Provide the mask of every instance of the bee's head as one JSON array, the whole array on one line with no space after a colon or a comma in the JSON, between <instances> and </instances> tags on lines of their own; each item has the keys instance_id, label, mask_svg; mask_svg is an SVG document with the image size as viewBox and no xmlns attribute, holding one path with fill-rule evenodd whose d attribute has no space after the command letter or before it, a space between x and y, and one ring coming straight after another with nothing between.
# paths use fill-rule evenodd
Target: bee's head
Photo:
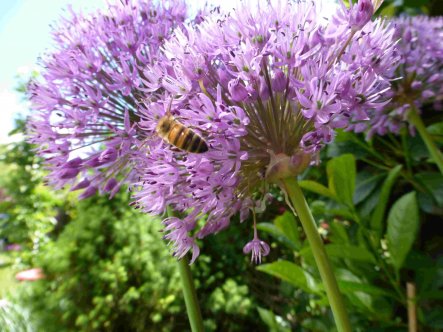
<instances>
[{"instance_id":1,"label":"bee's head","mask_svg":"<svg viewBox=\"0 0 443 332\"><path fill-rule=\"evenodd\" d=\"M156 127L156 130L157 132L160 136L167 135L171 127L172 121L172 116L163 116L159 121Z\"/></svg>"}]
</instances>

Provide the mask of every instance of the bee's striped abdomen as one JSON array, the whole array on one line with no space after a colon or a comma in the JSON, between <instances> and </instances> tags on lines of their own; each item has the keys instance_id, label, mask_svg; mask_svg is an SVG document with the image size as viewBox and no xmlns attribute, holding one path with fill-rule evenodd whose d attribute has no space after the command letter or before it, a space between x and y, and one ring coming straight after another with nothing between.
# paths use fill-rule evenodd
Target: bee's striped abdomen
<instances>
[{"instance_id":1,"label":"bee's striped abdomen","mask_svg":"<svg viewBox=\"0 0 443 332\"><path fill-rule=\"evenodd\" d=\"M195 153L203 153L208 151L208 147L205 141L198 135L192 131L193 130L188 129L190 132L188 139L186 143L187 143L184 147L185 150Z\"/></svg>"},{"instance_id":2,"label":"bee's striped abdomen","mask_svg":"<svg viewBox=\"0 0 443 332\"><path fill-rule=\"evenodd\" d=\"M188 128L176 120L171 116L164 116L159 122L156 129L157 133L166 141L170 144L182 150L193 153L202 153L208 151L208 146L206 142L197 134L192 130Z\"/></svg>"}]
</instances>

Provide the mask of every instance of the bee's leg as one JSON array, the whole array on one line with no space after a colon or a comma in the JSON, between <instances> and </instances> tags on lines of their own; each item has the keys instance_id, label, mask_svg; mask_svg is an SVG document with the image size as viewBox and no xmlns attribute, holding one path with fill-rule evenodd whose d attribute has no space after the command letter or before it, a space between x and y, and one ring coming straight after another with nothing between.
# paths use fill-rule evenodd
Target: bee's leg
<instances>
[{"instance_id":1,"label":"bee's leg","mask_svg":"<svg viewBox=\"0 0 443 332\"><path fill-rule=\"evenodd\" d=\"M184 151L180 149L173 145L169 144L169 148L172 152L177 153L182 152Z\"/></svg>"}]
</instances>

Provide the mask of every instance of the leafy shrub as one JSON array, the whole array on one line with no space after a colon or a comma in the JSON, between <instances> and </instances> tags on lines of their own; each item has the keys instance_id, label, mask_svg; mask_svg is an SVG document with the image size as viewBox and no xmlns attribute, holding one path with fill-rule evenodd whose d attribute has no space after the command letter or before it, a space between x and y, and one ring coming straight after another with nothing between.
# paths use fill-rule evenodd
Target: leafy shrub
<instances>
[{"instance_id":1,"label":"leafy shrub","mask_svg":"<svg viewBox=\"0 0 443 332\"><path fill-rule=\"evenodd\" d=\"M175 266L157 230L158 222L127 208L127 197L112 202L102 198L94 198L80 203L70 222L56 240L48 243L35 258L35 263L43 268L46 279L33 284L23 295L38 320L37 324L48 332L52 326L54 331L123 331L171 330L173 326L180 326L179 320L183 319L182 324L187 324L185 316L180 312L180 284Z\"/></svg>"},{"instance_id":2,"label":"leafy shrub","mask_svg":"<svg viewBox=\"0 0 443 332\"><path fill-rule=\"evenodd\" d=\"M61 192L55 192L42 184L45 173L41 168L41 160L34 154L32 146L22 139L7 145L0 145L0 239L6 239L8 243L18 243L26 249L35 250L47 240L47 234L51 231L59 218L61 222L62 212L70 206L70 201L62 198L67 195ZM24 120L19 119L15 122L17 127L11 134L18 134L24 132Z\"/></svg>"},{"instance_id":3,"label":"leafy shrub","mask_svg":"<svg viewBox=\"0 0 443 332\"><path fill-rule=\"evenodd\" d=\"M0 299L0 327L2 332L30 332L34 331L33 327L30 323L29 318L29 313L23 308L17 304L13 302L4 299Z\"/></svg>"}]
</instances>

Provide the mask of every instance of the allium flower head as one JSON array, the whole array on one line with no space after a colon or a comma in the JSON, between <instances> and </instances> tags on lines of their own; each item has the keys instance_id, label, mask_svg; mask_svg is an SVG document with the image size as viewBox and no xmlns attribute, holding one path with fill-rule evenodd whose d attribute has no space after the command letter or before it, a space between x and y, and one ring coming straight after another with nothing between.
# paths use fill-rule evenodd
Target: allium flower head
<instances>
[{"instance_id":1,"label":"allium flower head","mask_svg":"<svg viewBox=\"0 0 443 332\"><path fill-rule=\"evenodd\" d=\"M74 189L85 189L79 197L83 198L94 194L98 191L115 194L123 181L131 181L135 175L131 166L132 156L136 151L136 147L144 135L136 125L140 118L138 104L142 98L146 98L142 84L143 70L157 58L160 46L175 26L182 24L185 18L186 9L182 1L172 1L167 5L155 4L150 0L117 2L113 5L109 4L105 11L86 16L71 11L69 17L62 19L58 27L52 30L56 48L44 57L41 62L43 68L40 78L30 84L28 89L34 110L29 122L28 129L31 142L38 144L38 152L47 159L50 172L48 182L58 188L69 185Z\"/></svg>"},{"instance_id":2,"label":"allium flower head","mask_svg":"<svg viewBox=\"0 0 443 332\"><path fill-rule=\"evenodd\" d=\"M398 65L394 67L398 78L392 82L392 89L386 92L386 98L393 99L386 106L378 108L372 113L370 122L359 124L353 128L357 131L367 131L369 136L376 134L381 135L392 132L397 133L407 124L408 112L412 104L417 110L424 105L435 103L435 107L442 102L443 88L443 17L434 17L419 16L415 17L402 17L394 19L396 33L394 38L399 40L397 47L400 58Z\"/></svg>"},{"instance_id":3,"label":"allium flower head","mask_svg":"<svg viewBox=\"0 0 443 332\"><path fill-rule=\"evenodd\" d=\"M209 146L209 152L197 154L179 150L154 134L142 144L145 151L136 162L140 179L135 195L137 204L149 213L162 214L168 205L187 216L181 219L173 218L165 220L166 232L165 238L173 242L176 256L181 257L189 250L196 250L195 238L203 238L228 226L231 216L239 212L243 221L251 210L258 214L268 203L268 187L283 177L295 176L316 160L318 151L333 138L335 128L346 128L350 121L367 120L367 110L380 104L380 92L388 86L387 78L393 73L388 69L394 60L392 30L381 21L370 22L369 17L359 18L354 10L340 10L330 23L319 15L318 2L281 2L277 5L269 4L254 6L241 5L227 16L215 11L196 27L189 25L176 29L173 36L163 46L163 56L152 66L146 68L142 80L148 93L162 93L163 97L158 100L151 99L141 108L142 116L140 127L152 134L160 118L169 112L181 123L203 137ZM253 239L243 250L252 253L254 260L258 261L269 252L269 247L254 233ZM359 3L354 8L367 8Z\"/></svg>"}]
</instances>

